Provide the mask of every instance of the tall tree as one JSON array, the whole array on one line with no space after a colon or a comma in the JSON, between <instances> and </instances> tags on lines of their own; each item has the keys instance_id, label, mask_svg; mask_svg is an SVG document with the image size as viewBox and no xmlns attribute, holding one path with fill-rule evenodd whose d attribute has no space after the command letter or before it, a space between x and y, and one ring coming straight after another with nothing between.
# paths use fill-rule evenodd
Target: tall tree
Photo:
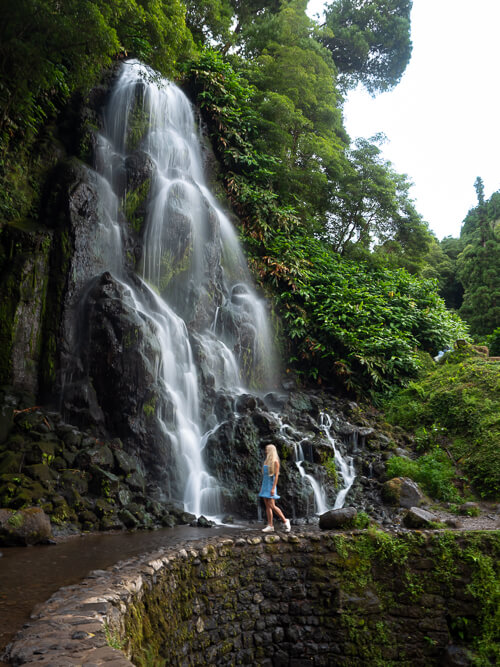
<instances>
[{"instance_id":1,"label":"tall tree","mask_svg":"<svg viewBox=\"0 0 500 667\"><path fill-rule=\"evenodd\" d=\"M358 139L356 145L346 153L347 163L339 179L330 193L331 197L325 228L327 238L337 252L344 253L348 250L351 254L353 244L369 250L376 242L379 254L385 254L388 263L411 268L419 256L424 256L429 246L431 237L427 226L416 211L409 194L410 184L405 176L397 173L389 162L383 158L381 150L376 144L383 136L375 136L372 140Z\"/></svg>"},{"instance_id":2,"label":"tall tree","mask_svg":"<svg viewBox=\"0 0 500 667\"><path fill-rule=\"evenodd\" d=\"M346 90L361 83L373 94L393 88L400 80L410 59L412 47L410 36L410 14L413 0L333 0L326 8L326 25L330 31L329 35L325 33L321 41L331 52L339 73L340 81Z\"/></svg>"},{"instance_id":3,"label":"tall tree","mask_svg":"<svg viewBox=\"0 0 500 667\"><path fill-rule=\"evenodd\" d=\"M255 104L260 123L261 140L257 144L261 150L269 151L278 158L273 186L284 202L295 207L305 220L324 217L328 205L331 180L337 178L347 140L342 124L340 101L335 85L336 72L330 54L314 37L314 25L306 14L307 0L293 0L283 3L279 13L264 13L242 32L244 43L241 60L236 63L256 88Z\"/></svg>"},{"instance_id":4,"label":"tall tree","mask_svg":"<svg viewBox=\"0 0 500 667\"><path fill-rule=\"evenodd\" d=\"M476 179L476 189L478 196L478 205L467 214L461 232L461 240L464 247L457 259L457 274L464 287L464 299L459 314L471 325L471 333L477 336L485 336L500 326L500 192L495 192L489 200L485 202L481 179Z\"/></svg>"}]
</instances>

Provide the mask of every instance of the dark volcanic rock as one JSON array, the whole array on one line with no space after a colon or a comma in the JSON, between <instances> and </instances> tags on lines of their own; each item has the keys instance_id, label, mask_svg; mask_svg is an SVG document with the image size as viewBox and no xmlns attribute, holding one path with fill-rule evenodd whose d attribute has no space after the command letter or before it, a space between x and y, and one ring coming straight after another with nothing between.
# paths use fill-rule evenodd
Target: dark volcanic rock
<instances>
[{"instance_id":1,"label":"dark volcanic rock","mask_svg":"<svg viewBox=\"0 0 500 667\"><path fill-rule=\"evenodd\" d=\"M403 523L406 527L414 529L429 527L437 520L437 517L432 513L417 507L411 507L406 513L403 518Z\"/></svg>"},{"instance_id":2,"label":"dark volcanic rock","mask_svg":"<svg viewBox=\"0 0 500 667\"><path fill-rule=\"evenodd\" d=\"M319 521L319 527L323 530L352 527L353 522L357 515L356 509L352 507L348 507L344 508L336 509L328 511L320 516Z\"/></svg>"},{"instance_id":3,"label":"dark volcanic rock","mask_svg":"<svg viewBox=\"0 0 500 667\"><path fill-rule=\"evenodd\" d=\"M415 507L422 501L424 497L417 483L408 478L402 477L397 477L388 481L383 485L382 492L383 499L389 504L407 508Z\"/></svg>"},{"instance_id":4,"label":"dark volcanic rock","mask_svg":"<svg viewBox=\"0 0 500 667\"><path fill-rule=\"evenodd\" d=\"M20 510L0 509L0 545L5 546L24 546L45 543L52 537L51 527L49 518L41 508L35 507Z\"/></svg>"}]
</instances>

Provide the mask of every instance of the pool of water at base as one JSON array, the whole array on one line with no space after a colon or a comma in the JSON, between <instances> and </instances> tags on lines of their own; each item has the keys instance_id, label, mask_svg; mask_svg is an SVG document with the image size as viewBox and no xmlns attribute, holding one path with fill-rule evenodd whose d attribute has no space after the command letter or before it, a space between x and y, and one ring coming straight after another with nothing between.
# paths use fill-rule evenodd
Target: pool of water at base
<instances>
[{"instance_id":1,"label":"pool of water at base","mask_svg":"<svg viewBox=\"0 0 500 667\"><path fill-rule=\"evenodd\" d=\"M261 524L236 525L219 525L209 528L181 526L153 531L87 534L71 536L63 539L59 538L54 545L2 548L0 562L0 667L7 665L1 661L2 652L15 634L29 618L32 610L36 605L45 601L60 587L80 582L91 570L104 569L121 560L160 548L219 535L238 536L242 531L261 529Z\"/></svg>"}]
</instances>

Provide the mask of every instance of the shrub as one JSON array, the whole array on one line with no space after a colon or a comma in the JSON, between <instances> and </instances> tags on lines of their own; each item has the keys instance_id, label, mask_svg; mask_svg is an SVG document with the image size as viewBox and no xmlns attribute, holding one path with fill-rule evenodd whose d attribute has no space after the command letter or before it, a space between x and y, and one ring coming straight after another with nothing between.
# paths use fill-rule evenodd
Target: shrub
<instances>
[{"instance_id":1,"label":"shrub","mask_svg":"<svg viewBox=\"0 0 500 667\"><path fill-rule=\"evenodd\" d=\"M389 477L408 477L420 484L425 493L435 499L450 502L460 502L460 495L453 483L456 474L453 466L442 450L437 449L414 460L403 457L392 457L387 464L387 473Z\"/></svg>"},{"instance_id":2,"label":"shrub","mask_svg":"<svg viewBox=\"0 0 500 667\"><path fill-rule=\"evenodd\" d=\"M408 430L416 431L417 446L423 451L445 446L481 496L494 498L500 496L500 450L498 446L500 439L500 363L473 355L473 351L462 350L450 354L444 362L436 365L430 372L423 374L420 380L411 382L406 389L398 391L386 404L387 420Z\"/></svg>"}]
</instances>

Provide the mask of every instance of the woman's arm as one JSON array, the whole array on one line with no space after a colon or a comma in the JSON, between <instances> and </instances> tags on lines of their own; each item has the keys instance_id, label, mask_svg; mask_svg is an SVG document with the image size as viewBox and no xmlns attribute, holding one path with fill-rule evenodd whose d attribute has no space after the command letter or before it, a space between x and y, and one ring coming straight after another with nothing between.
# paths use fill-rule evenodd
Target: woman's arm
<instances>
[{"instance_id":1,"label":"woman's arm","mask_svg":"<svg viewBox=\"0 0 500 667\"><path fill-rule=\"evenodd\" d=\"M280 465L279 461L275 461L274 470L274 482L271 491L271 496L275 495L278 481L280 466Z\"/></svg>"}]
</instances>

